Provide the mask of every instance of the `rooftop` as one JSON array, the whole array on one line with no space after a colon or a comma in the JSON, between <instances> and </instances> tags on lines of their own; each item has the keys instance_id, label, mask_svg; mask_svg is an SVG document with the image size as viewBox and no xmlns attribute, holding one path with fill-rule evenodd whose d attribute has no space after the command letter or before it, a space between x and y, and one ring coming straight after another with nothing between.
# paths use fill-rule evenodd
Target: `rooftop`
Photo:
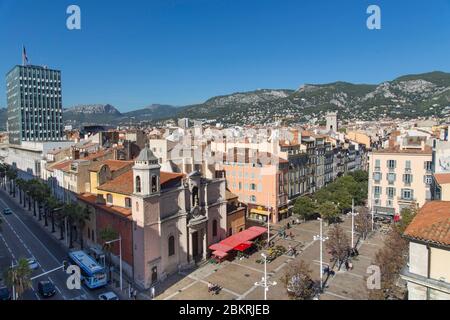
<instances>
[{"instance_id":1,"label":"rooftop","mask_svg":"<svg viewBox=\"0 0 450 320\"><path fill-rule=\"evenodd\" d=\"M104 211L128 218L129 217L131 218L132 213L131 208L125 208L117 206L96 203L97 197L95 194L88 193L84 193L77 196L78 199L95 207Z\"/></svg>"},{"instance_id":2,"label":"rooftop","mask_svg":"<svg viewBox=\"0 0 450 320\"><path fill-rule=\"evenodd\" d=\"M382 149L373 151L373 153L378 154L393 154L391 153L400 154L412 154L431 155L432 153L432 148L429 146L425 146L425 148L423 149L415 149L417 148L411 149L400 149L399 145L391 148Z\"/></svg>"},{"instance_id":3,"label":"rooftop","mask_svg":"<svg viewBox=\"0 0 450 320\"><path fill-rule=\"evenodd\" d=\"M133 192L134 183L133 170L128 170L128 171L98 187L98 189L103 191L120 194L131 195ZM179 173L160 172L160 177L161 189L170 188L174 182L182 179L184 175Z\"/></svg>"},{"instance_id":4,"label":"rooftop","mask_svg":"<svg viewBox=\"0 0 450 320\"><path fill-rule=\"evenodd\" d=\"M425 204L407 228L404 234L408 238L439 244L441 245L450 246L450 201L432 201Z\"/></svg>"},{"instance_id":5,"label":"rooftop","mask_svg":"<svg viewBox=\"0 0 450 320\"><path fill-rule=\"evenodd\" d=\"M122 169L128 166L132 167L131 166L135 163L132 161L111 160L105 160L103 161L99 161L94 163L90 166L89 170L95 172L99 171L104 165L107 165L112 172Z\"/></svg>"},{"instance_id":6,"label":"rooftop","mask_svg":"<svg viewBox=\"0 0 450 320\"><path fill-rule=\"evenodd\" d=\"M439 174L434 174L435 179L438 184L441 185L446 184L450 184L450 173L443 173Z\"/></svg>"}]
</instances>

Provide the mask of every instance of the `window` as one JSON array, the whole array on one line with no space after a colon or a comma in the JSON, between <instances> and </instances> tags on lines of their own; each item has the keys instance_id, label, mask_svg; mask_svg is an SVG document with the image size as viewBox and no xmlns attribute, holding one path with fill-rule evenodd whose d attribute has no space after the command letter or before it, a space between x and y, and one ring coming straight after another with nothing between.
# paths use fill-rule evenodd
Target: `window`
<instances>
[{"instance_id":1,"label":"window","mask_svg":"<svg viewBox=\"0 0 450 320\"><path fill-rule=\"evenodd\" d=\"M388 159L387 164L388 169L392 170L396 168L396 160L389 160Z\"/></svg>"},{"instance_id":2,"label":"window","mask_svg":"<svg viewBox=\"0 0 450 320\"><path fill-rule=\"evenodd\" d=\"M405 168L406 170L410 170L411 168L411 161L409 160L408 159L405 163Z\"/></svg>"},{"instance_id":3,"label":"window","mask_svg":"<svg viewBox=\"0 0 450 320\"><path fill-rule=\"evenodd\" d=\"M375 186L374 189L374 194L375 198L379 198L381 194L382 190L383 189L379 186Z\"/></svg>"},{"instance_id":4,"label":"window","mask_svg":"<svg viewBox=\"0 0 450 320\"><path fill-rule=\"evenodd\" d=\"M158 191L158 187L157 184L158 180L156 175L153 175L152 178L152 193L156 193Z\"/></svg>"},{"instance_id":5,"label":"window","mask_svg":"<svg viewBox=\"0 0 450 320\"><path fill-rule=\"evenodd\" d=\"M136 193L140 193L141 191L141 179L138 175L136 178L135 185Z\"/></svg>"},{"instance_id":6,"label":"window","mask_svg":"<svg viewBox=\"0 0 450 320\"><path fill-rule=\"evenodd\" d=\"M396 178L396 174L394 173L388 173L387 178L388 182L391 184L393 184L395 182Z\"/></svg>"},{"instance_id":7,"label":"window","mask_svg":"<svg viewBox=\"0 0 450 320\"><path fill-rule=\"evenodd\" d=\"M395 188L389 187L387 189L387 194L390 199L394 198L394 197L396 193L396 192Z\"/></svg>"},{"instance_id":8,"label":"window","mask_svg":"<svg viewBox=\"0 0 450 320\"><path fill-rule=\"evenodd\" d=\"M393 200L389 199L386 201L386 206L389 207L393 207Z\"/></svg>"},{"instance_id":9,"label":"window","mask_svg":"<svg viewBox=\"0 0 450 320\"><path fill-rule=\"evenodd\" d=\"M213 220L212 229L213 229L212 233L213 231L213 237L217 237L218 231L218 229L217 220Z\"/></svg>"},{"instance_id":10,"label":"window","mask_svg":"<svg viewBox=\"0 0 450 320\"><path fill-rule=\"evenodd\" d=\"M375 160L375 170L378 171L379 171L381 166L380 161L381 163L380 159L376 159L378 160Z\"/></svg>"},{"instance_id":11,"label":"window","mask_svg":"<svg viewBox=\"0 0 450 320\"><path fill-rule=\"evenodd\" d=\"M125 207L127 208L131 208L132 204L132 202L131 198L125 198Z\"/></svg>"},{"instance_id":12,"label":"window","mask_svg":"<svg viewBox=\"0 0 450 320\"><path fill-rule=\"evenodd\" d=\"M256 200L257 202L256 196L252 195L249 197L250 202L255 203L256 203Z\"/></svg>"},{"instance_id":13,"label":"window","mask_svg":"<svg viewBox=\"0 0 450 320\"><path fill-rule=\"evenodd\" d=\"M404 174L403 177L403 181L404 183L409 185L410 184L411 184L413 180L413 176L410 174Z\"/></svg>"},{"instance_id":14,"label":"window","mask_svg":"<svg viewBox=\"0 0 450 320\"><path fill-rule=\"evenodd\" d=\"M257 187L256 188L256 184L252 183L251 185L250 183L250 190L251 190L255 191Z\"/></svg>"},{"instance_id":15,"label":"window","mask_svg":"<svg viewBox=\"0 0 450 320\"><path fill-rule=\"evenodd\" d=\"M374 172L373 174L373 178L375 182L380 182L382 178L382 173L378 172Z\"/></svg>"},{"instance_id":16,"label":"window","mask_svg":"<svg viewBox=\"0 0 450 320\"><path fill-rule=\"evenodd\" d=\"M433 180L432 176L428 175L424 176L424 183L428 185L431 185L432 183L432 178Z\"/></svg>"},{"instance_id":17,"label":"window","mask_svg":"<svg viewBox=\"0 0 450 320\"><path fill-rule=\"evenodd\" d=\"M113 196L111 194L107 194L107 203L112 204L113 202Z\"/></svg>"},{"instance_id":18,"label":"window","mask_svg":"<svg viewBox=\"0 0 450 320\"><path fill-rule=\"evenodd\" d=\"M402 189L402 199L405 200L413 200L413 190L409 189Z\"/></svg>"},{"instance_id":19,"label":"window","mask_svg":"<svg viewBox=\"0 0 450 320\"><path fill-rule=\"evenodd\" d=\"M168 256L170 257L175 255L175 240L174 236L170 236L168 240Z\"/></svg>"},{"instance_id":20,"label":"window","mask_svg":"<svg viewBox=\"0 0 450 320\"><path fill-rule=\"evenodd\" d=\"M427 161L424 163L424 167L427 172L431 172L433 168L433 166L432 161Z\"/></svg>"}]
</instances>

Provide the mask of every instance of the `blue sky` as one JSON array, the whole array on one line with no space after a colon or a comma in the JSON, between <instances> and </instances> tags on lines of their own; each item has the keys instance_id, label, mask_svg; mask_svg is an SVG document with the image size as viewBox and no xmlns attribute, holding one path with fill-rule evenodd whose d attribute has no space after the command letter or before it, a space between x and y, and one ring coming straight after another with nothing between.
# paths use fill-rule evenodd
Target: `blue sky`
<instances>
[{"instance_id":1,"label":"blue sky","mask_svg":"<svg viewBox=\"0 0 450 320\"><path fill-rule=\"evenodd\" d=\"M262 88L285 88L296 89L304 83L324 83L339 80L361 83L376 83L405 74L440 70L450 72L450 0L370 0L143 0L115 1L99 0L0 0L0 72L4 75L16 64L21 64L21 45L25 44L32 64L43 64L63 70L63 105L68 106L81 103L110 103L124 111L154 103L181 105L202 102L212 96ZM82 31L69 31L66 27L66 8L71 4L80 5L82 13ZM382 30L369 31L366 26L366 9L371 4L380 5L382 12ZM0 99L0 106L7 106L4 89Z\"/></svg>"}]
</instances>

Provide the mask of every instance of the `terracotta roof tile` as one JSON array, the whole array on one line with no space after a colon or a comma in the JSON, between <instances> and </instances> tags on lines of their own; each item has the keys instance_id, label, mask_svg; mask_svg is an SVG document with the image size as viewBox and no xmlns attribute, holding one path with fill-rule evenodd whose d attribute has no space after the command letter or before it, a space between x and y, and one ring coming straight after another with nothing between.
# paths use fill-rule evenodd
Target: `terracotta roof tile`
<instances>
[{"instance_id":1,"label":"terracotta roof tile","mask_svg":"<svg viewBox=\"0 0 450 320\"><path fill-rule=\"evenodd\" d=\"M64 170L70 167L71 161L72 160L63 160L65 161L59 162L48 167L48 170L52 171L55 170Z\"/></svg>"},{"instance_id":2,"label":"terracotta roof tile","mask_svg":"<svg viewBox=\"0 0 450 320\"><path fill-rule=\"evenodd\" d=\"M401 150L399 146L394 146L396 147L392 147L384 149L373 151L373 153L391 153L410 154L418 154L431 155L432 153L432 148L429 146L424 146L426 147L422 150L423 149L411 149Z\"/></svg>"},{"instance_id":3,"label":"terracotta roof tile","mask_svg":"<svg viewBox=\"0 0 450 320\"><path fill-rule=\"evenodd\" d=\"M93 194L88 193L84 193L77 196L78 199L95 207L104 211L119 215L131 219L132 212L131 208L126 208L117 206L113 206L104 204L100 204L96 203L97 196Z\"/></svg>"},{"instance_id":4,"label":"terracotta roof tile","mask_svg":"<svg viewBox=\"0 0 450 320\"><path fill-rule=\"evenodd\" d=\"M98 187L99 190L115 193L130 195L133 193L133 170L128 170L128 171L114 179ZM183 178L183 174L177 173L160 172L161 189L168 187L170 183Z\"/></svg>"},{"instance_id":5,"label":"terracotta roof tile","mask_svg":"<svg viewBox=\"0 0 450 320\"><path fill-rule=\"evenodd\" d=\"M436 180L439 185L445 184L449 184L450 182L450 173L444 173L442 174L434 174L434 176Z\"/></svg>"},{"instance_id":6,"label":"terracotta roof tile","mask_svg":"<svg viewBox=\"0 0 450 320\"><path fill-rule=\"evenodd\" d=\"M450 201L432 201L425 204L407 228L404 235L409 238L450 246Z\"/></svg>"},{"instance_id":7,"label":"terracotta roof tile","mask_svg":"<svg viewBox=\"0 0 450 320\"><path fill-rule=\"evenodd\" d=\"M113 172L124 168L128 166L132 166L134 162L132 161L109 160L108 160L103 160L105 161L99 161L94 163L90 166L89 170L95 172L100 170L103 165L107 165L110 169L112 173Z\"/></svg>"}]
</instances>

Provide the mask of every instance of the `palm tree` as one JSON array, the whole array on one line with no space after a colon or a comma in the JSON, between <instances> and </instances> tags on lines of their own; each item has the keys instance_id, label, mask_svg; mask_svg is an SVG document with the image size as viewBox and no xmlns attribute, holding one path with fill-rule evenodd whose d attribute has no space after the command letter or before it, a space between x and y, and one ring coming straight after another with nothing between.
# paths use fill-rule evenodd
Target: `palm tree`
<instances>
[{"instance_id":1,"label":"palm tree","mask_svg":"<svg viewBox=\"0 0 450 320\"><path fill-rule=\"evenodd\" d=\"M110 273L111 255L112 244L107 242L109 242L118 238L119 236L116 230L109 226L101 230L100 229L99 236L100 238L103 243L103 248L106 253L107 253L108 259L108 269ZM111 274L110 274L110 278L111 278Z\"/></svg>"},{"instance_id":2,"label":"palm tree","mask_svg":"<svg viewBox=\"0 0 450 320\"><path fill-rule=\"evenodd\" d=\"M6 164L0 164L0 172L1 182L3 186L4 190L6 190L6 174L8 167L8 165Z\"/></svg>"},{"instance_id":3,"label":"palm tree","mask_svg":"<svg viewBox=\"0 0 450 320\"><path fill-rule=\"evenodd\" d=\"M71 204L66 204L64 207L64 216L67 220L68 226L68 233L66 236L70 237L69 238L69 248L73 248L73 231L75 223L77 219L78 213L78 206L74 204L70 203Z\"/></svg>"},{"instance_id":4,"label":"palm tree","mask_svg":"<svg viewBox=\"0 0 450 320\"><path fill-rule=\"evenodd\" d=\"M32 283L30 279L32 272L26 259L20 259L17 265L10 268L5 272L5 279L8 286L15 288L16 297L20 298L23 294L25 292L32 287Z\"/></svg>"},{"instance_id":5,"label":"palm tree","mask_svg":"<svg viewBox=\"0 0 450 320\"><path fill-rule=\"evenodd\" d=\"M47 209L50 214L51 221L52 227L52 231L50 232L54 233L55 231L55 218L58 217L58 213L56 212L57 210L62 208L63 206L61 202L60 202L54 197L50 195L47 199Z\"/></svg>"},{"instance_id":6,"label":"palm tree","mask_svg":"<svg viewBox=\"0 0 450 320\"><path fill-rule=\"evenodd\" d=\"M25 181L23 179L19 178L16 181L16 186L18 187L19 191L19 200L20 204L22 204L23 190L25 183Z\"/></svg>"},{"instance_id":7,"label":"palm tree","mask_svg":"<svg viewBox=\"0 0 450 320\"><path fill-rule=\"evenodd\" d=\"M15 180L16 178L17 180L17 170L10 166L8 166L6 173L6 175L9 181L9 186L10 192L8 193L14 197L16 196Z\"/></svg>"},{"instance_id":8,"label":"palm tree","mask_svg":"<svg viewBox=\"0 0 450 320\"><path fill-rule=\"evenodd\" d=\"M66 217L66 205L63 205L62 209L58 211L53 211L52 216L54 220L55 217L57 221L58 219L58 223L60 228L60 236L59 240L63 240L64 238L64 225Z\"/></svg>"},{"instance_id":9,"label":"palm tree","mask_svg":"<svg viewBox=\"0 0 450 320\"><path fill-rule=\"evenodd\" d=\"M76 209L76 218L75 223L78 231L80 243L81 250L85 249L84 248L83 233L85 227L87 223L90 219L90 213L91 215L90 207L87 205L83 207L77 204Z\"/></svg>"},{"instance_id":10,"label":"palm tree","mask_svg":"<svg viewBox=\"0 0 450 320\"><path fill-rule=\"evenodd\" d=\"M36 184L36 198L38 205L38 220L41 221L42 219L42 210L40 209L46 210L45 205L46 207L46 200L49 196L51 193L51 191L48 185L47 185L41 181L37 181Z\"/></svg>"}]
</instances>

